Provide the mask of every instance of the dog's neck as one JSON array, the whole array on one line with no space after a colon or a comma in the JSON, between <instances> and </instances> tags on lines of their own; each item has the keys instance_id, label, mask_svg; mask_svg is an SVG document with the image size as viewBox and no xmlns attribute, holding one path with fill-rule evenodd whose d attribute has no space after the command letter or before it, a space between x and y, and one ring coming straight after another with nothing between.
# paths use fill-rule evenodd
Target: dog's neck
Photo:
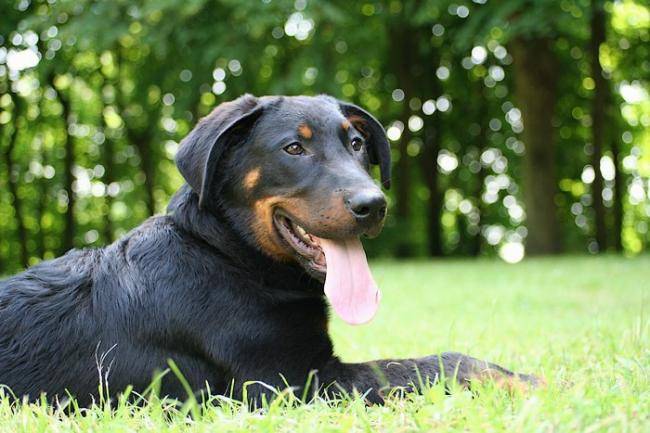
<instances>
[{"instance_id":1,"label":"dog's neck","mask_svg":"<svg viewBox=\"0 0 650 433\"><path fill-rule=\"evenodd\" d=\"M322 283L312 278L301 268L295 264L280 263L272 259L250 245L241 235L236 232L223 213L216 209L200 209L197 196L188 185L184 184L171 199L166 212L174 222L176 226L207 244L226 258L232 265L245 270L255 269L255 276L263 275L266 284L275 289L313 293L322 293L323 289Z\"/></svg>"}]
</instances>

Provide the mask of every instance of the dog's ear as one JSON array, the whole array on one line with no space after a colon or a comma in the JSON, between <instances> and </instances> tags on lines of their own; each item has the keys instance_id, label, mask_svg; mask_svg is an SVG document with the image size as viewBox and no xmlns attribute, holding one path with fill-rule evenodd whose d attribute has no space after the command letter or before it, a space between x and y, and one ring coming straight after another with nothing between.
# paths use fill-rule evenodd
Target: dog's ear
<instances>
[{"instance_id":1,"label":"dog's ear","mask_svg":"<svg viewBox=\"0 0 650 433\"><path fill-rule=\"evenodd\" d=\"M381 176L381 183L386 189L390 189L391 179L391 158L390 145L385 131L383 127L375 117L363 109L356 105L342 101L338 101L341 111L351 124L365 136L368 147L368 152L371 164L379 164Z\"/></svg>"},{"instance_id":2,"label":"dog's ear","mask_svg":"<svg viewBox=\"0 0 650 433\"><path fill-rule=\"evenodd\" d=\"M202 119L192 131L182 141L176 157L176 164L181 174L194 191L199 195L199 205L202 209L211 198L216 197L219 193L220 186L217 180L217 165L227 149L231 146L242 142L246 139L253 125L263 112L264 107L255 96L246 94L233 101L220 104L209 115Z\"/></svg>"}]
</instances>

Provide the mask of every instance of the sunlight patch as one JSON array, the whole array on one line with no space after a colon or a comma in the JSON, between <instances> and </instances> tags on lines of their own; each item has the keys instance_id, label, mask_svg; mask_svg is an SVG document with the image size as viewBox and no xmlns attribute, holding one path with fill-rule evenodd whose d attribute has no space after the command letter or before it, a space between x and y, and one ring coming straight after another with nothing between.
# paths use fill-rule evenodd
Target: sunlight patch
<instances>
[{"instance_id":1,"label":"sunlight patch","mask_svg":"<svg viewBox=\"0 0 650 433\"><path fill-rule=\"evenodd\" d=\"M521 261L524 257L525 251L523 244L519 242L505 242L499 249L499 255L505 262L510 263L517 263Z\"/></svg>"}]
</instances>

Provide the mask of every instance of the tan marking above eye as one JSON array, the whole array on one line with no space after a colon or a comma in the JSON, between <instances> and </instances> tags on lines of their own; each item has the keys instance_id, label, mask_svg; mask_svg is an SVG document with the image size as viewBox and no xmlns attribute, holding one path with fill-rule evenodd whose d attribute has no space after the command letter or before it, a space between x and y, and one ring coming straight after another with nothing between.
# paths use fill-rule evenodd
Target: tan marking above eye
<instances>
[{"instance_id":1,"label":"tan marking above eye","mask_svg":"<svg viewBox=\"0 0 650 433\"><path fill-rule=\"evenodd\" d=\"M313 131L312 131L311 127L304 123L299 125L298 130L299 135L305 139L311 139L313 135Z\"/></svg>"},{"instance_id":2,"label":"tan marking above eye","mask_svg":"<svg viewBox=\"0 0 650 433\"><path fill-rule=\"evenodd\" d=\"M245 175L243 183L245 189L249 191L256 187L259 181L261 175L261 171L259 167L258 167L251 170Z\"/></svg>"},{"instance_id":3,"label":"tan marking above eye","mask_svg":"<svg viewBox=\"0 0 650 433\"><path fill-rule=\"evenodd\" d=\"M341 127L342 125L343 130L348 131L351 125L349 121L346 119L345 118L342 122Z\"/></svg>"},{"instance_id":4,"label":"tan marking above eye","mask_svg":"<svg viewBox=\"0 0 650 433\"><path fill-rule=\"evenodd\" d=\"M367 121L363 118L354 114L347 119L366 139L369 138L369 134L367 130Z\"/></svg>"}]
</instances>

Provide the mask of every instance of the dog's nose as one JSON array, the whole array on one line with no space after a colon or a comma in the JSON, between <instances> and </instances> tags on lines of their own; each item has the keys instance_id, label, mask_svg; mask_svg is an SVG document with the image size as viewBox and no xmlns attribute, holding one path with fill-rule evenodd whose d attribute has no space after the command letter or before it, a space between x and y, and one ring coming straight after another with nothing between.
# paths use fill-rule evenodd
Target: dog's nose
<instances>
[{"instance_id":1,"label":"dog's nose","mask_svg":"<svg viewBox=\"0 0 650 433\"><path fill-rule=\"evenodd\" d=\"M368 189L357 191L347 196L345 202L348 209L353 216L360 222L367 222L372 223L382 221L386 213L386 200L384 195L379 191Z\"/></svg>"}]
</instances>

